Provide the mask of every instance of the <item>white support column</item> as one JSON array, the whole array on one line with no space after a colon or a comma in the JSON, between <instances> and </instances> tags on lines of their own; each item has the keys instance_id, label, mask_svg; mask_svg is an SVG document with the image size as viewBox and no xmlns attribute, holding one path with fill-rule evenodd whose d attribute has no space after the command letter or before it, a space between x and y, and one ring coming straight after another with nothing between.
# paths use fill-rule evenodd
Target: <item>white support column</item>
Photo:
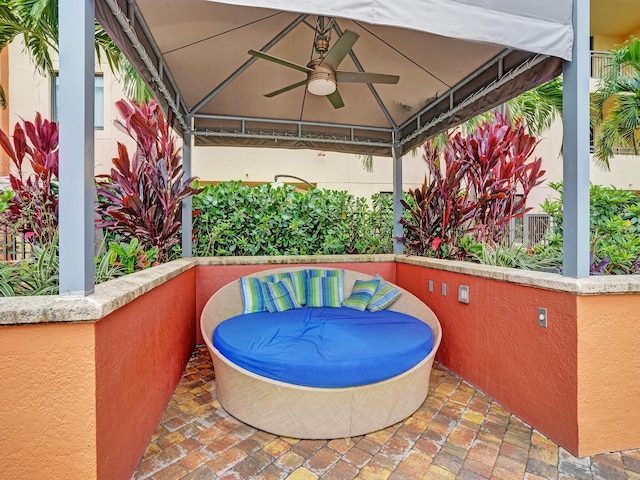
<instances>
[{"instance_id":1,"label":"white support column","mask_svg":"<svg viewBox=\"0 0 640 480\"><path fill-rule=\"evenodd\" d=\"M60 189L59 202L60 295L87 295L94 291L94 201L95 194L94 175L94 48L95 0L65 0L59 2L59 57L60 61L59 88L59 138L60 148L59 185Z\"/></svg>"},{"instance_id":2,"label":"white support column","mask_svg":"<svg viewBox=\"0 0 640 480\"><path fill-rule=\"evenodd\" d=\"M192 257L192 197L190 196L183 200L182 209L182 257ZM192 135L188 132L183 132L183 166L184 178L188 178L192 177L191 170ZM187 123L191 128L191 118L187 118Z\"/></svg>"},{"instance_id":3,"label":"white support column","mask_svg":"<svg viewBox=\"0 0 640 480\"><path fill-rule=\"evenodd\" d=\"M564 63L563 74L564 91L563 96L563 177L564 193L563 216L563 275L578 278L588 277L590 260L590 225L589 174L590 159L589 150L589 132L590 120L589 97L590 57L589 43L590 21L590 0L573 0L573 18L574 40L572 61Z\"/></svg>"},{"instance_id":4,"label":"white support column","mask_svg":"<svg viewBox=\"0 0 640 480\"><path fill-rule=\"evenodd\" d=\"M402 216L403 208L400 201L401 201L403 192L402 169L402 156L400 144L395 143L393 147L393 210L394 214L393 235L393 253L398 254L403 253L403 243L398 240L403 234L403 226L399 223Z\"/></svg>"}]
</instances>

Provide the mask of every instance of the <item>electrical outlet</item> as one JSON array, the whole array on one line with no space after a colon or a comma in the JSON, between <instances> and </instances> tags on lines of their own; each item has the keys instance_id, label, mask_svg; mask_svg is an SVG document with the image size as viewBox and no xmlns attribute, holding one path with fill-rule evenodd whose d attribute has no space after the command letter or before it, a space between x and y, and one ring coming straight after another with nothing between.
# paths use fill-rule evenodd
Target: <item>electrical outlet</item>
<instances>
[{"instance_id":1,"label":"electrical outlet","mask_svg":"<svg viewBox=\"0 0 640 480\"><path fill-rule=\"evenodd\" d=\"M446 296L447 294L447 285L446 283L442 283L442 289L441 287L442 295L442 296Z\"/></svg>"},{"instance_id":2,"label":"electrical outlet","mask_svg":"<svg viewBox=\"0 0 640 480\"><path fill-rule=\"evenodd\" d=\"M545 308L539 307L538 310L538 326L545 328L547 327L547 309Z\"/></svg>"},{"instance_id":3,"label":"electrical outlet","mask_svg":"<svg viewBox=\"0 0 640 480\"><path fill-rule=\"evenodd\" d=\"M429 292L433 292L434 290L434 284L433 280L429 280L428 283L428 288Z\"/></svg>"},{"instance_id":4,"label":"electrical outlet","mask_svg":"<svg viewBox=\"0 0 640 480\"><path fill-rule=\"evenodd\" d=\"M462 303L468 304L469 302L469 287L466 285L461 285L459 286L458 295L458 301Z\"/></svg>"}]
</instances>

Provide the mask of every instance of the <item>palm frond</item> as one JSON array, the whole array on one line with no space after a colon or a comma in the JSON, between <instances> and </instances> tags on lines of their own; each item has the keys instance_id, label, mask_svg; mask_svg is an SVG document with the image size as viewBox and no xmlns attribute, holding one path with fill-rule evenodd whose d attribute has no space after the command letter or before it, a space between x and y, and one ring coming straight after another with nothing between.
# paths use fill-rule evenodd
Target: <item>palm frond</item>
<instances>
[{"instance_id":1,"label":"palm frond","mask_svg":"<svg viewBox=\"0 0 640 480\"><path fill-rule=\"evenodd\" d=\"M558 116L562 116L563 85L561 79L557 77L522 94L507 103L512 121L518 118L522 118L526 124L531 134L538 137L550 128Z\"/></svg>"},{"instance_id":2,"label":"palm frond","mask_svg":"<svg viewBox=\"0 0 640 480\"><path fill-rule=\"evenodd\" d=\"M365 172L370 173L374 172L373 171L373 156L370 154L364 154L360 155L357 155L361 162L361 166Z\"/></svg>"}]
</instances>

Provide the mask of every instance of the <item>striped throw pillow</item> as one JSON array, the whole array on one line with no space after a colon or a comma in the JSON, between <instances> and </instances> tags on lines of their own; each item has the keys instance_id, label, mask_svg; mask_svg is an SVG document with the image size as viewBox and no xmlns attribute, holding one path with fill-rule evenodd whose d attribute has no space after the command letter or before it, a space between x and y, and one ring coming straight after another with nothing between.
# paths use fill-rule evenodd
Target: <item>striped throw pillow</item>
<instances>
[{"instance_id":1,"label":"striped throw pillow","mask_svg":"<svg viewBox=\"0 0 640 480\"><path fill-rule=\"evenodd\" d=\"M277 282L265 281L261 283L264 298L267 310L272 313L277 312L281 312L293 309L300 308L301 306L297 299L291 279L285 278Z\"/></svg>"},{"instance_id":2,"label":"striped throw pillow","mask_svg":"<svg viewBox=\"0 0 640 480\"><path fill-rule=\"evenodd\" d=\"M306 307L332 307L336 308L340 307L344 296L343 290L340 287L339 277L334 276L326 277L314 277L308 278L307 289L307 298Z\"/></svg>"},{"instance_id":3,"label":"striped throw pillow","mask_svg":"<svg viewBox=\"0 0 640 480\"><path fill-rule=\"evenodd\" d=\"M338 279L338 297L340 305L344 299L344 270L340 269L308 269L307 272L307 288L309 288L309 281L311 278L324 277L334 277Z\"/></svg>"},{"instance_id":4,"label":"striped throw pillow","mask_svg":"<svg viewBox=\"0 0 640 480\"><path fill-rule=\"evenodd\" d=\"M259 278L247 277L241 277L240 282L243 306L242 314L246 314L260 312L267 310L261 286L261 281Z\"/></svg>"},{"instance_id":5,"label":"striped throw pillow","mask_svg":"<svg viewBox=\"0 0 640 480\"><path fill-rule=\"evenodd\" d=\"M356 280L352 292L350 296L342 302L342 306L360 311L364 311L367 307L371 299L375 293L379 284L379 280L374 278L370 280Z\"/></svg>"},{"instance_id":6,"label":"striped throw pillow","mask_svg":"<svg viewBox=\"0 0 640 480\"><path fill-rule=\"evenodd\" d=\"M377 275L376 278L380 278L379 284L367 307L368 311L375 312L388 308L392 304L400 297L401 293L397 288Z\"/></svg>"},{"instance_id":7,"label":"striped throw pillow","mask_svg":"<svg viewBox=\"0 0 640 480\"><path fill-rule=\"evenodd\" d=\"M291 280L296 298L299 304L302 305L306 305L306 288L307 270L300 270L298 271L277 273L270 275L263 279L264 280L277 282L286 278Z\"/></svg>"}]
</instances>

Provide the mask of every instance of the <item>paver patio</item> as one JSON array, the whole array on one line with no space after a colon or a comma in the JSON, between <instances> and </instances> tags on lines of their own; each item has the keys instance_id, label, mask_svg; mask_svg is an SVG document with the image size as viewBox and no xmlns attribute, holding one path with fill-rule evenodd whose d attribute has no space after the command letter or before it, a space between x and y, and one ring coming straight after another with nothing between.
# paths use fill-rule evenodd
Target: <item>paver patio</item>
<instances>
[{"instance_id":1,"label":"paver patio","mask_svg":"<svg viewBox=\"0 0 640 480\"><path fill-rule=\"evenodd\" d=\"M441 365L436 363L431 378L429 397L409 419L377 432L349 439L321 440L300 440L275 436L244 424L226 413L216 398L214 373L209 355L204 345L195 350L133 477L137 479L169 480L178 479L200 480L213 479L285 479L299 480L324 479L349 480L355 478L366 480L455 479L600 479L609 480L640 479L640 450L634 450L577 458L517 418L488 396L477 390Z\"/></svg>"}]
</instances>

